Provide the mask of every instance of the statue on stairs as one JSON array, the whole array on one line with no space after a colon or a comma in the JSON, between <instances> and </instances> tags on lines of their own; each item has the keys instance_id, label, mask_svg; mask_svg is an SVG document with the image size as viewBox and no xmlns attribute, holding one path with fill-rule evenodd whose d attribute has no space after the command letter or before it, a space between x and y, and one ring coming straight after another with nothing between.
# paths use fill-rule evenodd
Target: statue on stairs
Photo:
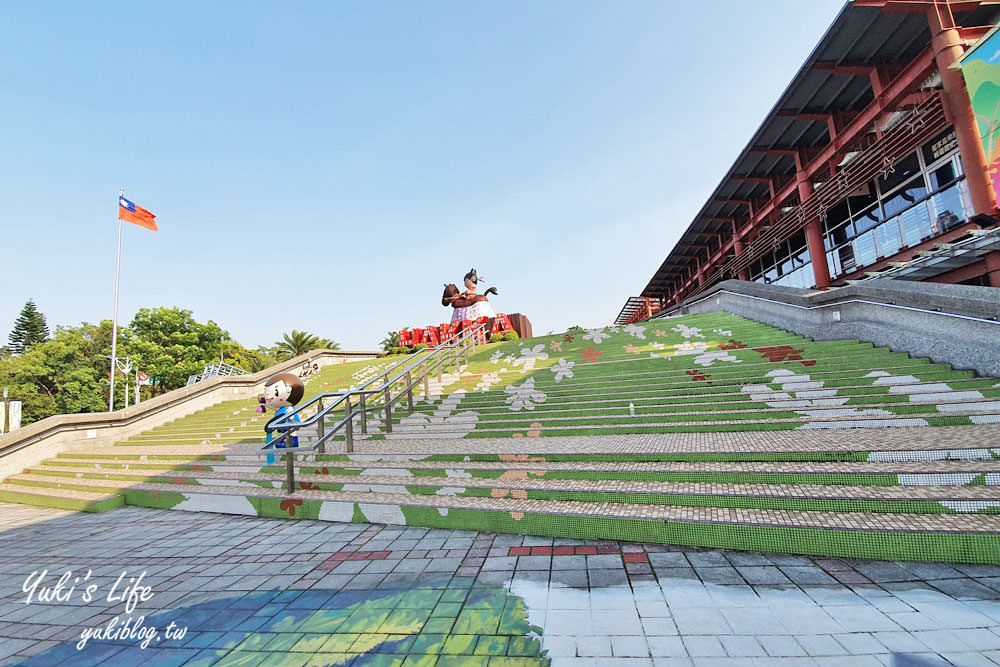
<instances>
[{"instance_id":1,"label":"statue on stairs","mask_svg":"<svg viewBox=\"0 0 1000 667\"><path fill-rule=\"evenodd\" d=\"M474 321L481 317L494 318L496 315L489 303L487 294L499 295L497 289L493 287L486 289L483 294L477 294L478 283L484 280L477 275L476 271L473 267L464 277L465 291L460 292L455 284L445 284L442 300L442 306L453 306L452 323L468 320Z\"/></svg>"}]
</instances>

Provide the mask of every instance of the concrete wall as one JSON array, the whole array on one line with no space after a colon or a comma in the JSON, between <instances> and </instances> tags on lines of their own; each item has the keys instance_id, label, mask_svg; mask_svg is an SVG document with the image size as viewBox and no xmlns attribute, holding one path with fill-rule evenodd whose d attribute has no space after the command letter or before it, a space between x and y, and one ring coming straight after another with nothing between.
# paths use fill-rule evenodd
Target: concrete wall
<instances>
[{"instance_id":1,"label":"concrete wall","mask_svg":"<svg viewBox=\"0 0 1000 667\"><path fill-rule=\"evenodd\" d=\"M986 377L1000 377L1000 289L993 288L880 279L820 292L731 280L721 282L660 316L725 311L818 340L858 339L893 350L974 371Z\"/></svg>"},{"instance_id":2,"label":"concrete wall","mask_svg":"<svg viewBox=\"0 0 1000 667\"><path fill-rule=\"evenodd\" d=\"M321 367L374 358L382 354L377 352L326 350L310 352L253 375L211 378L167 393L116 412L55 415L29 425L0 437L0 478L19 473L25 468L61 453L106 446L225 401L256 396L262 391L264 381L276 372L296 372L307 359Z\"/></svg>"}]
</instances>

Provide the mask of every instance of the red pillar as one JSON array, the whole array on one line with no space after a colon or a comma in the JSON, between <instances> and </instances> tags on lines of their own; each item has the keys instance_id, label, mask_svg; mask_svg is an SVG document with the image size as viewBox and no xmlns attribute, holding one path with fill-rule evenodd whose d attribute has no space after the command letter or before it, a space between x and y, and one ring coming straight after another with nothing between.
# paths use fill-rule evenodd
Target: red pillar
<instances>
[{"instance_id":1,"label":"red pillar","mask_svg":"<svg viewBox=\"0 0 1000 667\"><path fill-rule=\"evenodd\" d=\"M993 287L1000 288L1000 251L995 251L985 256L986 273L990 286Z\"/></svg>"},{"instance_id":2,"label":"red pillar","mask_svg":"<svg viewBox=\"0 0 1000 667\"><path fill-rule=\"evenodd\" d=\"M819 218L814 218L806 223L805 234L814 276L815 285L820 289L830 287L831 281L823 240L821 225ZM806 202L813 193L812 182L800 171L798 177L798 189L801 204Z\"/></svg>"},{"instance_id":3,"label":"red pillar","mask_svg":"<svg viewBox=\"0 0 1000 667\"><path fill-rule=\"evenodd\" d=\"M734 257L739 257L745 248L739 236L737 225L733 221L733 245ZM739 280L748 281L750 280L749 273L747 268L741 268L738 273ZM773 185L772 187L772 197L773 195Z\"/></svg>"},{"instance_id":4,"label":"red pillar","mask_svg":"<svg viewBox=\"0 0 1000 667\"><path fill-rule=\"evenodd\" d=\"M964 52L964 45L949 16L941 16L935 8L930 8L928 13L936 64L942 79L943 94L942 99L947 116L953 123L964 167L974 214L990 214L996 209L996 201L989 175L987 160L962 74L959 69L950 67Z\"/></svg>"}]
</instances>

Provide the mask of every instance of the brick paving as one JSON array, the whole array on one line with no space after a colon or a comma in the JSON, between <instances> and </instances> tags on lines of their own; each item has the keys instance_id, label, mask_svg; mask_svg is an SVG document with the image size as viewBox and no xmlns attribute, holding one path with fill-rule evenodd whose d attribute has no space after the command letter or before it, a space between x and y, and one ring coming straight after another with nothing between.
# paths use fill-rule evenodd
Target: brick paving
<instances>
[{"instance_id":1,"label":"brick paving","mask_svg":"<svg viewBox=\"0 0 1000 667\"><path fill-rule=\"evenodd\" d=\"M235 664L258 665L348 664L355 655L366 656L355 664L503 665L551 663L558 666L717 664L815 665L1000 664L1000 566L869 561L673 547L655 544L551 538L368 524L290 521L126 507L95 515L0 504L0 664L127 665ZM24 580L41 569L85 575L104 593L124 570L132 577L143 571L152 596L136 605L130 617L158 621L159 639L141 650L138 638L105 643L92 638L82 652L75 649L83 631L125 616L122 603L97 595L87 604L76 591L67 601L25 603ZM161 637L168 620L188 629L181 640ZM506 609L523 609L527 620L519 627Z\"/></svg>"}]
</instances>

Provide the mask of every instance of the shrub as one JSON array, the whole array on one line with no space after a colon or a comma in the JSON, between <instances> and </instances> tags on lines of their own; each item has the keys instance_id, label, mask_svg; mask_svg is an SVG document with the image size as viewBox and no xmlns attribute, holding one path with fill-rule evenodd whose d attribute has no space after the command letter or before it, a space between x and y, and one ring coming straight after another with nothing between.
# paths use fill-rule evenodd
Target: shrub
<instances>
[{"instance_id":1,"label":"shrub","mask_svg":"<svg viewBox=\"0 0 1000 667\"><path fill-rule=\"evenodd\" d=\"M426 349L430 346L425 343L418 343L409 349L408 353L414 353L420 350Z\"/></svg>"},{"instance_id":2,"label":"shrub","mask_svg":"<svg viewBox=\"0 0 1000 667\"><path fill-rule=\"evenodd\" d=\"M519 339L519 336L516 331L508 331L496 336L491 338L491 342L499 342L514 341Z\"/></svg>"}]
</instances>

